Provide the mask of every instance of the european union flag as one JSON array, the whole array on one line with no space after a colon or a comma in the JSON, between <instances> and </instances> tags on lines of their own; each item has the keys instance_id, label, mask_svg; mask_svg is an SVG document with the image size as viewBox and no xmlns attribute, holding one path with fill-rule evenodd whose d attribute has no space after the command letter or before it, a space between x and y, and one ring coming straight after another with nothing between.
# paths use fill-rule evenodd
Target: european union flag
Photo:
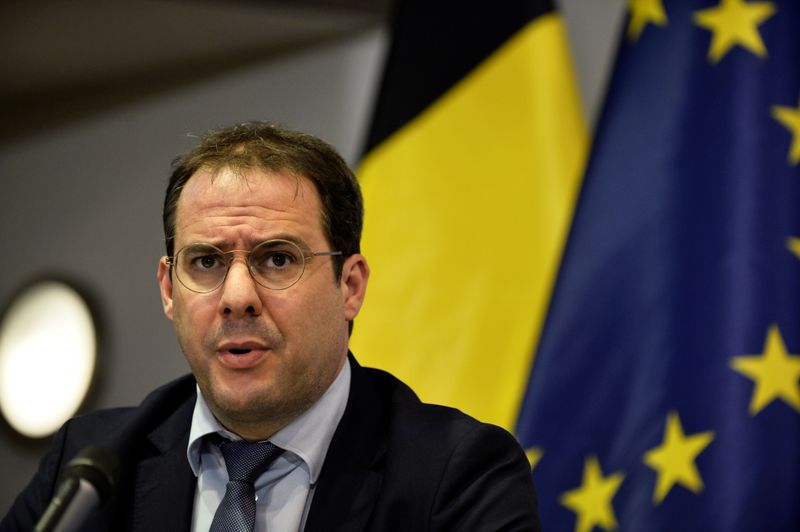
<instances>
[{"instance_id":1,"label":"european union flag","mask_svg":"<svg viewBox=\"0 0 800 532\"><path fill-rule=\"evenodd\" d=\"M540 495L544 530L716 531L765 531L800 530L800 5L799 1L693 0L632 0L624 40L601 120L517 428L518 435L536 459L533 473Z\"/></svg>"}]
</instances>

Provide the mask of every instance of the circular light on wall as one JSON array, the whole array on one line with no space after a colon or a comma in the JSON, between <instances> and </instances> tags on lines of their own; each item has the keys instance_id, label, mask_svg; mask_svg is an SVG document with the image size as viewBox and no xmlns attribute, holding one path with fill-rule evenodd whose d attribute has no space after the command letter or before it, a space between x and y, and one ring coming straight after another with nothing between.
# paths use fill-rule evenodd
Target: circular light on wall
<instances>
[{"instance_id":1,"label":"circular light on wall","mask_svg":"<svg viewBox=\"0 0 800 532\"><path fill-rule=\"evenodd\" d=\"M10 426L25 436L37 438L46 436L54 432L77 411L89 389L95 369L97 340L95 328L89 306L74 288L62 282L49 280L35 283L16 296L7 309L0 325L0 410Z\"/></svg>"}]
</instances>

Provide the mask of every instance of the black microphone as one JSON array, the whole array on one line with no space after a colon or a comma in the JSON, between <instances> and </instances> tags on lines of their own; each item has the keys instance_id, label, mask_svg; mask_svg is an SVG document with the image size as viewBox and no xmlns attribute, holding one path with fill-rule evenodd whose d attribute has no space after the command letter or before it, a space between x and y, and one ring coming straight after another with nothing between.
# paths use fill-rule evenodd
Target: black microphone
<instances>
[{"instance_id":1,"label":"black microphone","mask_svg":"<svg viewBox=\"0 0 800 532\"><path fill-rule=\"evenodd\" d=\"M77 530L92 511L101 506L110 496L118 479L119 471L119 462L116 456L106 449L90 446L84 449L66 465L64 478L50 504L35 527L34 532L69 532Z\"/></svg>"}]
</instances>

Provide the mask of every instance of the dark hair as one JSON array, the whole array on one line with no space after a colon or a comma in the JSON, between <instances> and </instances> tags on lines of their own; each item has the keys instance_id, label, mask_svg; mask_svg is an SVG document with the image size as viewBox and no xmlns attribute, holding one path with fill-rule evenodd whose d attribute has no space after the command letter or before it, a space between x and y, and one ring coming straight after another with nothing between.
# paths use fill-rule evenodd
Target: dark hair
<instances>
[{"instance_id":1,"label":"dark hair","mask_svg":"<svg viewBox=\"0 0 800 532\"><path fill-rule=\"evenodd\" d=\"M164 202L163 219L167 256L173 256L177 203L184 186L199 169L215 170L230 168L237 170L256 168L271 171L288 171L299 178L306 178L314 184L321 201L321 226L332 250L344 252L342 256L334 256L334 269L338 281L345 258L360 251L360 240L363 223L363 201L358 183L353 173L339 154L327 143L311 135L288 130L267 122L249 122L207 132L198 145L187 153L175 159Z\"/></svg>"}]
</instances>

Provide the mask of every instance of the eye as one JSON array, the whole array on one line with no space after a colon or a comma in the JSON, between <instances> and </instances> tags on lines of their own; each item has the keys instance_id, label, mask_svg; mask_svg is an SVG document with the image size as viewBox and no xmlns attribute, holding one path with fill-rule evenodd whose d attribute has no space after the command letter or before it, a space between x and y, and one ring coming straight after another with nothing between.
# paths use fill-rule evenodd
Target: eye
<instances>
[{"instance_id":1,"label":"eye","mask_svg":"<svg viewBox=\"0 0 800 532\"><path fill-rule=\"evenodd\" d=\"M205 255L195 259L195 264L201 268L205 269L209 269L213 268L219 264L219 260L218 257L211 255Z\"/></svg>"},{"instance_id":2,"label":"eye","mask_svg":"<svg viewBox=\"0 0 800 532\"><path fill-rule=\"evenodd\" d=\"M263 286L272 289L284 289L295 283L303 273L305 257L299 246L292 241L280 239L275 239L263 242L254 248L249 256L249 265L251 273L256 281Z\"/></svg>"},{"instance_id":3,"label":"eye","mask_svg":"<svg viewBox=\"0 0 800 532\"><path fill-rule=\"evenodd\" d=\"M295 263L295 258L292 254L282 251L275 251L266 255L264 259L264 266L268 268L281 269L289 267Z\"/></svg>"},{"instance_id":4,"label":"eye","mask_svg":"<svg viewBox=\"0 0 800 532\"><path fill-rule=\"evenodd\" d=\"M205 272L222 268L226 266L224 258L219 251L203 246L197 246L195 247L189 247L182 251L179 258L179 262L185 270L196 272Z\"/></svg>"},{"instance_id":5,"label":"eye","mask_svg":"<svg viewBox=\"0 0 800 532\"><path fill-rule=\"evenodd\" d=\"M276 274L293 274L296 270L298 266L302 264L302 255L299 249L292 242L277 240L265 242L251 252L250 261L251 268L263 275L270 277Z\"/></svg>"}]
</instances>

